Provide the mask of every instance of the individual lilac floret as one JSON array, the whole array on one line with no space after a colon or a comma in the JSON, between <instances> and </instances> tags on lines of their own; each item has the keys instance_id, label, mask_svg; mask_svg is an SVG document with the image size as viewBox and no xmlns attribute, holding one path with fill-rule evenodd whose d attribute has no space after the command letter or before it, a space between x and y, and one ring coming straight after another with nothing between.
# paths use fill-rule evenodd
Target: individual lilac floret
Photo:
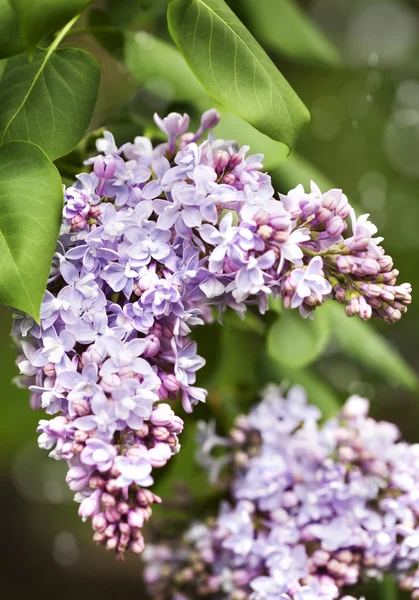
<instances>
[{"instance_id":1,"label":"individual lilac floret","mask_svg":"<svg viewBox=\"0 0 419 600\"><path fill-rule=\"evenodd\" d=\"M212 600L355 600L348 592L359 582L389 574L403 590L410 590L413 599L419 598L419 518L418 514L419 446L400 441L398 429L390 423L376 421L368 416L369 401L358 396L349 398L336 417L319 426L320 411L316 407L307 405L304 390L298 387L291 388L286 398L279 387L268 386L259 404L247 415L239 415L228 439L219 438L211 426L204 442L207 450L204 463L212 473L221 471L220 482L226 485L230 502L221 504L218 516L192 526L180 543L178 539L170 546L150 546L144 558L146 563L145 576L152 597L158 599L179 597L189 600L202 597ZM211 458L211 452L217 445L222 452Z\"/></svg>"},{"instance_id":2,"label":"individual lilac floret","mask_svg":"<svg viewBox=\"0 0 419 600\"><path fill-rule=\"evenodd\" d=\"M158 422L160 401L167 406L179 397L186 412L206 399L206 390L195 386L197 373L204 363L190 337L192 329L231 308L243 317L248 305L257 305L261 313L267 311L269 296L282 297L286 308L298 308L302 317L313 317L315 308L331 297L344 304L347 316L374 317L397 322L411 300L410 284L396 284L397 271L380 245L381 241L367 215L357 218L341 190L320 191L314 183L307 194L301 185L277 200L269 175L263 171L262 154L250 154L248 146L239 147L234 141L216 140L210 130L217 125L220 115L214 108L203 113L197 132L189 131L189 115L173 113L162 119L157 114L154 119L169 141L155 146L144 135L118 148L110 131L95 143L99 154L85 161L93 170L78 175L73 185L65 190L62 227L37 325L25 316L16 315L13 332L22 350L17 362L22 375L20 383L32 391L31 403L53 417L50 422L40 421L38 442L56 458L69 461L68 485L76 490L82 518L92 518L95 540L121 557L128 548L137 554L144 548L139 524L150 518L151 504L158 501L149 489L153 469L163 467L178 450L182 420L173 414L166 425Z\"/></svg>"}]
</instances>

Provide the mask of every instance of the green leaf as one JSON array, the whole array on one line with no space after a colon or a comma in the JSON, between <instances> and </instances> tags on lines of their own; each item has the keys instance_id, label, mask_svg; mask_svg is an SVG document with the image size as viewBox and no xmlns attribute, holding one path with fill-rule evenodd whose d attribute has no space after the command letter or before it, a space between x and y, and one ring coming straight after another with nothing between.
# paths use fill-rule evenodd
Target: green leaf
<instances>
[{"instance_id":1,"label":"green leaf","mask_svg":"<svg viewBox=\"0 0 419 600\"><path fill-rule=\"evenodd\" d=\"M344 312L343 307L333 302L327 302L323 309L330 320L333 336L342 349L349 355L360 361L364 365L379 374L386 380L395 385L404 387L412 391L417 391L419 382L417 375L409 366L395 347L375 330L371 324L362 321L358 318L349 319Z\"/></svg>"},{"instance_id":2,"label":"green leaf","mask_svg":"<svg viewBox=\"0 0 419 600\"><path fill-rule=\"evenodd\" d=\"M124 55L126 67L139 85L151 90L163 89L165 96L169 102L186 102L194 104L200 111L204 111L216 104L196 78L177 49L171 45L145 32L125 33ZM235 139L241 144L247 144L251 146L252 152L263 152L265 168L277 167L286 157L289 151L285 145L275 141L263 134L239 117L223 108L220 108L221 120L215 131L216 135L226 139Z\"/></svg>"},{"instance_id":3,"label":"green leaf","mask_svg":"<svg viewBox=\"0 0 419 600\"><path fill-rule=\"evenodd\" d=\"M267 349L269 354L272 358L286 367L295 368L301 368L313 362L320 356L326 345L330 336L330 326L328 317L321 308L316 310L313 321L309 319L303 320L297 310L284 310L281 314L280 318L273 324L269 331L267 339Z\"/></svg>"},{"instance_id":4,"label":"green leaf","mask_svg":"<svg viewBox=\"0 0 419 600\"><path fill-rule=\"evenodd\" d=\"M19 25L15 14L9 3L9 0L0 0L0 59L1 59L21 53L25 50L25 45L21 37L19 30Z\"/></svg>"},{"instance_id":5,"label":"green leaf","mask_svg":"<svg viewBox=\"0 0 419 600\"><path fill-rule=\"evenodd\" d=\"M57 30L63 26L74 17L82 12L93 0L9 0L17 15L20 25L20 29L23 39L27 46L33 47L49 33Z\"/></svg>"},{"instance_id":6,"label":"green leaf","mask_svg":"<svg viewBox=\"0 0 419 600\"><path fill-rule=\"evenodd\" d=\"M244 1L240 0L240 8L252 33L264 46L280 53L292 59L303 63L331 67L337 67L341 61L340 54L335 47L312 22L294 0L270 0Z\"/></svg>"},{"instance_id":7,"label":"green leaf","mask_svg":"<svg viewBox=\"0 0 419 600\"><path fill-rule=\"evenodd\" d=\"M100 77L100 71L97 61L86 51L79 49L61 49L55 52L52 47L46 51L37 50L31 59L25 54L8 59L1 81L0 100L0 118L1 144L14 140L24 140L39 145L52 160L68 153L75 147L87 129L94 109Z\"/></svg>"},{"instance_id":8,"label":"green leaf","mask_svg":"<svg viewBox=\"0 0 419 600\"><path fill-rule=\"evenodd\" d=\"M292 148L301 129L309 120L309 112L274 64L246 28L222 0L172 0L168 9L169 30L176 44L194 73L211 95L227 108L241 117L258 130L275 140L282 142Z\"/></svg>"},{"instance_id":9,"label":"green leaf","mask_svg":"<svg viewBox=\"0 0 419 600\"><path fill-rule=\"evenodd\" d=\"M376 584L378 589L379 600L398 600L399 596L398 591L398 587L391 575L387 574L382 580Z\"/></svg>"},{"instance_id":10,"label":"green leaf","mask_svg":"<svg viewBox=\"0 0 419 600\"><path fill-rule=\"evenodd\" d=\"M30 143L20 141L7 143L0 148L0 303L6 304L30 314L33 318L38 319L40 306L43 297L60 226L63 197L61 179L57 170L40 148Z\"/></svg>"}]
</instances>

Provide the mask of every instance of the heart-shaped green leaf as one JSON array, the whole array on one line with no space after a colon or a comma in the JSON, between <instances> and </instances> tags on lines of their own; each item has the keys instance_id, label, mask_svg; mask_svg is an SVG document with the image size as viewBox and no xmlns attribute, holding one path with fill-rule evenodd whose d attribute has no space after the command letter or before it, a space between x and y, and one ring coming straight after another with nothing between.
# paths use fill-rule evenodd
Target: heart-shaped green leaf
<instances>
[{"instance_id":1,"label":"heart-shaped green leaf","mask_svg":"<svg viewBox=\"0 0 419 600\"><path fill-rule=\"evenodd\" d=\"M38 319L40 306L43 297L60 226L63 197L61 179L57 170L40 148L32 144L22 141L8 143L0 148L0 303L6 304L23 311Z\"/></svg>"},{"instance_id":2,"label":"heart-shaped green leaf","mask_svg":"<svg viewBox=\"0 0 419 600\"><path fill-rule=\"evenodd\" d=\"M25 45L21 37L19 30L19 26L16 15L10 5L8 0L0 0L0 59L1 59L18 54L24 51Z\"/></svg>"},{"instance_id":3,"label":"heart-shaped green leaf","mask_svg":"<svg viewBox=\"0 0 419 600\"><path fill-rule=\"evenodd\" d=\"M70 48L54 51L49 49L45 51L38 50L31 59L25 54L8 59L1 79L0 102L0 144L14 140L24 140L39 145L52 160L68 153L75 147L84 134L90 122L96 99L100 77L99 65L92 55L83 50Z\"/></svg>"},{"instance_id":4,"label":"heart-shaped green leaf","mask_svg":"<svg viewBox=\"0 0 419 600\"><path fill-rule=\"evenodd\" d=\"M257 129L273 139L282 142L292 149L302 127L309 121L309 114L307 109L277 68L246 28L229 8L223 0L172 0L168 9L168 20L170 32L176 44L194 73L211 95L223 105L247 121Z\"/></svg>"},{"instance_id":5,"label":"heart-shaped green leaf","mask_svg":"<svg viewBox=\"0 0 419 600\"><path fill-rule=\"evenodd\" d=\"M269 354L274 360L283 365L290 368L301 368L315 361L320 355L324 349L329 339L330 329L330 325L328 317L321 308L316 310L313 320L307 319L304 321L296 310L284 310L281 314L280 318L273 324L268 334L267 343L267 349Z\"/></svg>"},{"instance_id":6,"label":"heart-shaped green leaf","mask_svg":"<svg viewBox=\"0 0 419 600\"><path fill-rule=\"evenodd\" d=\"M74 17L82 12L93 0L9 0L15 11L19 21L20 29L23 39L27 46L33 47L49 33L57 30L63 26Z\"/></svg>"}]
</instances>

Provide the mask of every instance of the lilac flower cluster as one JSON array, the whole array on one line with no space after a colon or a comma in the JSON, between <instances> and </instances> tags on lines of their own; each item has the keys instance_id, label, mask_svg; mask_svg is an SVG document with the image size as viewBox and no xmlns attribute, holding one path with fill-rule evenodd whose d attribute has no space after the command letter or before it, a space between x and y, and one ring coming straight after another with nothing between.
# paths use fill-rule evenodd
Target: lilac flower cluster
<instances>
[{"instance_id":1,"label":"lilac flower cluster","mask_svg":"<svg viewBox=\"0 0 419 600\"><path fill-rule=\"evenodd\" d=\"M93 169L78 176L74 186L66 188L61 231L38 324L24 315L16 315L13 331L23 352L17 363L23 376L20 383L32 390L33 403L55 417L39 422L40 446L52 450L52 456L69 462L68 484L76 493L82 518L92 518L95 541L115 551L120 558L127 548L139 553L143 545L140 529L157 497L145 489L152 484L151 469L163 466L177 450L182 421L167 403L181 395L184 409L190 412L195 404L206 399L206 391L195 386L196 372L205 364L189 335L191 328L212 319L211 305L221 313L229 306L242 315L249 303L257 304L264 313L270 294L282 295L286 306L299 309L303 316L312 315L314 308L330 295L347 304L347 312L367 318L373 313L387 320L397 320L410 300L409 285L395 286L396 271L373 235L376 229L363 217L354 221L352 238L342 238L351 209L345 196L337 189L322 195L315 185L307 195L300 186L277 201L269 176L262 171L262 155L247 155L249 148L213 138L211 132L202 143L200 137L219 122L218 111L210 110L203 114L197 133L188 132L189 116L173 113L163 119L156 116L156 122L169 141L154 147L149 139L141 136L119 148L108 131L97 143L99 155L86 161Z\"/></svg>"},{"instance_id":2,"label":"lilac flower cluster","mask_svg":"<svg viewBox=\"0 0 419 600\"><path fill-rule=\"evenodd\" d=\"M336 417L319 426L320 411L307 403L304 391L298 387L291 388L286 399L278 387L272 386L267 389L261 402L248 416L239 416L224 446L228 445L231 464L229 487L231 502L222 504L217 518L193 526L187 533L181 550L163 546L149 547L144 557L147 563L145 574L154 598L176 597L183 600L201 597L219 600L316 600L353 599L349 589L361 580L381 577L383 573L390 573L402 589L412 591L412 598L419 598L419 446L399 441L399 432L393 424L376 421L368 416L368 401L358 396L350 397ZM211 431L206 443L207 450L220 443ZM174 589L179 595L170 596Z\"/></svg>"}]
</instances>

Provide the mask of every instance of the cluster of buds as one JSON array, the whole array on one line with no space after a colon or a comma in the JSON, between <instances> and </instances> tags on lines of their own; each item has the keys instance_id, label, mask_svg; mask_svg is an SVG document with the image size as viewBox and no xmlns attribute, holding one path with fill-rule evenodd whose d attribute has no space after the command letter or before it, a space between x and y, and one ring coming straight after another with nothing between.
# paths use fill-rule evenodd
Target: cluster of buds
<instances>
[{"instance_id":1,"label":"cluster of buds","mask_svg":"<svg viewBox=\"0 0 419 600\"><path fill-rule=\"evenodd\" d=\"M398 270L393 268L393 260L380 245L382 238L373 238L378 229L368 220L369 215L363 215L357 218L345 195L339 190L330 190L323 195L313 182L310 193L306 194L300 185L281 200L293 219L291 227L287 221L285 211L283 218L262 226L266 242L279 252L280 245L286 243L292 235L301 252L294 252L294 258L302 260L303 265L300 269L291 264L282 283L282 294L286 308L300 307L300 312L310 315L315 307L321 304L328 295L345 305L346 316L359 315L360 319L367 320L374 316L389 322L396 322L406 310L411 301L411 284L397 285ZM348 217L351 217L352 235L348 236ZM262 223L266 222L267 215L263 213L260 217Z\"/></svg>"}]
</instances>

